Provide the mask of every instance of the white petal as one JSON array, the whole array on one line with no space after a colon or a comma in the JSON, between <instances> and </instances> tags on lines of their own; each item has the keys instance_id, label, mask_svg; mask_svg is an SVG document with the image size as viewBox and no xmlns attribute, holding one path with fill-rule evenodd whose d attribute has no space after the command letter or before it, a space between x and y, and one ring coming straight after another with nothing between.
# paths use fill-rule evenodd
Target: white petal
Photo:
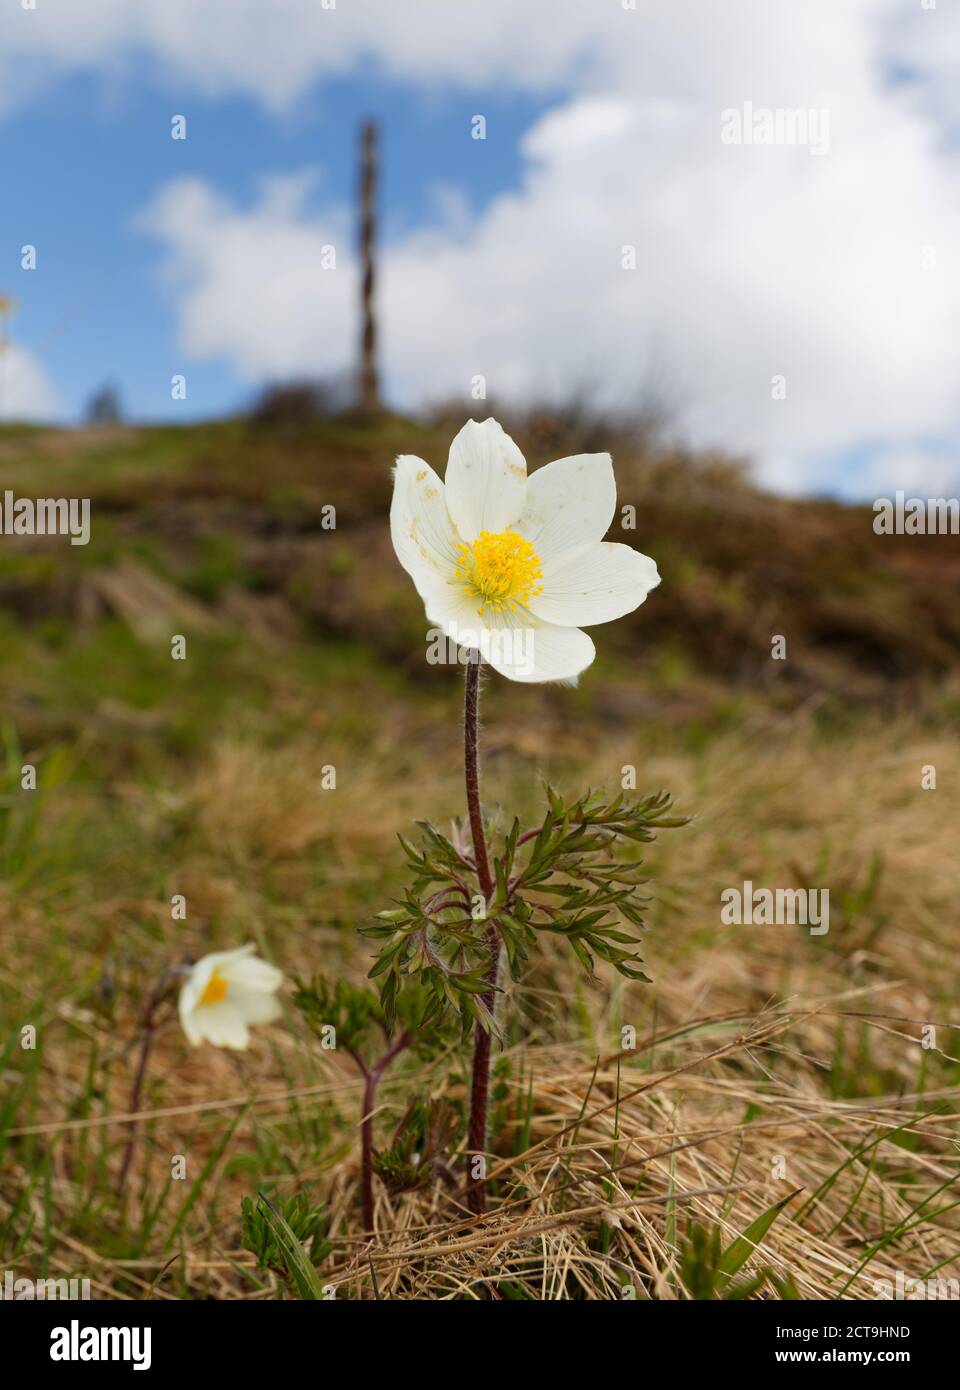
<instances>
[{"instance_id":1,"label":"white petal","mask_svg":"<svg viewBox=\"0 0 960 1390\"><path fill-rule=\"evenodd\" d=\"M194 1011L193 1020L196 1029L200 1036L215 1046L236 1050L245 1050L249 1043L249 1030L239 1010L228 1001L216 1004L203 1006Z\"/></svg>"},{"instance_id":2,"label":"white petal","mask_svg":"<svg viewBox=\"0 0 960 1390\"><path fill-rule=\"evenodd\" d=\"M429 621L438 625L444 625L452 619L465 620L470 627L482 626L482 618L479 613L480 600L469 595L461 583L447 582L431 585L423 594L427 617Z\"/></svg>"},{"instance_id":3,"label":"white petal","mask_svg":"<svg viewBox=\"0 0 960 1390\"><path fill-rule=\"evenodd\" d=\"M231 991L235 987L271 993L279 989L283 981L283 974L278 968L256 956L248 956L230 963L221 969L221 975L227 981Z\"/></svg>"},{"instance_id":4,"label":"white petal","mask_svg":"<svg viewBox=\"0 0 960 1390\"><path fill-rule=\"evenodd\" d=\"M451 445L445 479L447 508L454 524L463 539L472 543L482 531L500 533L516 522L523 509L527 483L526 464L521 451L493 418L480 423L468 420Z\"/></svg>"},{"instance_id":5,"label":"white petal","mask_svg":"<svg viewBox=\"0 0 960 1390\"><path fill-rule=\"evenodd\" d=\"M458 538L448 512L444 484L434 470L424 461L414 456L400 456L396 463L390 519L392 541L399 560L421 594L426 585L447 579L456 569Z\"/></svg>"},{"instance_id":6,"label":"white petal","mask_svg":"<svg viewBox=\"0 0 960 1390\"><path fill-rule=\"evenodd\" d=\"M589 635L574 627L559 627L549 623L541 623L533 632L533 641L529 648L521 646L505 653L512 660L506 661L492 657L489 663L501 674L520 683L537 683L554 681L575 684L578 677L595 659L595 647Z\"/></svg>"},{"instance_id":7,"label":"white petal","mask_svg":"<svg viewBox=\"0 0 960 1390\"><path fill-rule=\"evenodd\" d=\"M572 627L559 627L545 621L525 608L515 612L499 612L488 608L479 614L478 603L458 587L450 586L425 596L428 618L463 647L479 650L483 658L501 674L519 682L573 681L595 658L595 647L588 635Z\"/></svg>"},{"instance_id":8,"label":"white petal","mask_svg":"<svg viewBox=\"0 0 960 1390\"><path fill-rule=\"evenodd\" d=\"M196 1024L195 1010L185 1010L183 1006L183 993L181 992L179 1013L181 1025L189 1043L193 1046L198 1046L203 1040L203 1032Z\"/></svg>"},{"instance_id":9,"label":"white petal","mask_svg":"<svg viewBox=\"0 0 960 1390\"><path fill-rule=\"evenodd\" d=\"M589 541L600 541L612 522L616 506L616 486L611 458L608 453L576 455L554 461L531 474L528 480L526 502L516 528L520 534L532 542L541 562L573 546Z\"/></svg>"},{"instance_id":10,"label":"white petal","mask_svg":"<svg viewBox=\"0 0 960 1390\"><path fill-rule=\"evenodd\" d=\"M531 599L530 606L537 616L562 626L591 625L611 621L635 609L660 581L655 561L624 544L599 542L581 545L543 563L542 592Z\"/></svg>"},{"instance_id":11,"label":"white petal","mask_svg":"<svg viewBox=\"0 0 960 1390\"><path fill-rule=\"evenodd\" d=\"M249 1024L269 1023L282 1013L281 1005L274 995L258 989L251 989L241 985L231 986L228 997L243 1020Z\"/></svg>"}]
</instances>

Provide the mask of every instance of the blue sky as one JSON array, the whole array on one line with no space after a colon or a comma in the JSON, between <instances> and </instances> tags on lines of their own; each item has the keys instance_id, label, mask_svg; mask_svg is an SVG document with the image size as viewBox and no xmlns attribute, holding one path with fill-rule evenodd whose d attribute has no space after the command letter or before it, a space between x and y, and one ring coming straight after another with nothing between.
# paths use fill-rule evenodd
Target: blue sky
<instances>
[{"instance_id":1,"label":"blue sky","mask_svg":"<svg viewBox=\"0 0 960 1390\"><path fill-rule=\"evenodd\" d=\"M202 178L241 206L254 200L262 177L317 170L317 183L305 206L350 202L354 195L357 129L364 116L375 115L382 121L381 234L384 245L430 222L435 189L454 185L472 214L479 214L495 195L520 186L519 136L552 101L546 93L484 92L480 98L492 137L484 142L468 140L476 96L392 81L366 64L367 71L317 82L291 112L272 112L250 95L208 100L189 90L103 83L90 75L61 79L53 93L4 118L0 223L6 266L0 292L13 294L19 305L13 326L15 339L42 361L54 384L65 420L81 419L91 393L106 382L115 382L131 419L185 419L227 413L250 398L250 383L239 380L227 358L199 362L178 348L177 315L161 270L161 249L138 218L162 186L185 175ZM169 377L182 369L190 375L187 403L172 401ZM38 246L38 270L23 272L19 248L27 242ZM187 140L170 139L171 114L187 113Z\"/></svg>"}]
</instances>

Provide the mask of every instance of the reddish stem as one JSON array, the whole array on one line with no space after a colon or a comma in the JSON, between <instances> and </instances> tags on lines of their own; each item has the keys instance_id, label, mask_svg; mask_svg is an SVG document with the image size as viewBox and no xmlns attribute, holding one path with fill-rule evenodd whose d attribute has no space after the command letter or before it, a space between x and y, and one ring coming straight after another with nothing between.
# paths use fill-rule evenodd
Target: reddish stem
<instances>
[{"instance_id":1,"label":"reddish stem","mask_svg":"<svg viewBox=\"0 0 960 1390\"><path fill-rule=\"evenodd\" d=\"M384 1054L372 1065L368 1065L360 1055L352 1049L347 1049L364 1077L361 1128L361 1193L364 1229L373 1233L374 1225L373 1170L373 1117L378 1086L384 1072L392 1061L412 1040L410 1032L403 1030Z\"/></svg>"},{"instance_id":2,"label":"reddish stem","mask_svg":"<svg viewBox=\"0 0 960 1390\"><path fill-rule=\"evenodd\" d=\"M464 764L467 803L478 881L484 897L489 903L494 886L489 864L479 795L479 694L480 662L478 653L476 660L471 659L465 666L464 737ZM475 1026L468 1139L468 1164L486 1154L491 1042L491 1034L478 1022ZM494 1014L499 945L499 936L493 923L487 926L485 939L492 955L488 978L489 990L480 998L490 1014ZM467 1201L471 1212L480 1215L486 1211L486 1194L484 1180L468 1176Z\"/></svg>"},{"instance_id":3,"label":"reddish stem","mask_svg":"<svg viewBox=\"0 0 960 1390\"><path fill-rule=\"evenodd\" d=\"M144 1083L156 1033L156 1014L169 986L173 972L166 968L156 980L148 995L142 1012L141 1023L143 1034L139 1058L127 1112L135 1115L140 1108ZM123 1200L136 1143L138 1120L131 1120L129 1134L124 1150L117 1182L117 1198Z\"/></svg>"},{"instance_id":4,"label":"reddish stem","mask_svg":"<svg viewBox=\"0 0 960 1390\"><path fill-rule=\"evenodd\" d=\"M374 1226L373 1174L372 1163L373 1141L373 1115L378 1079L369 1068L364 1068L363 1117L361 1123L361 1186L364 1229L372 1233Z\"/></svg>"}]
</instances>

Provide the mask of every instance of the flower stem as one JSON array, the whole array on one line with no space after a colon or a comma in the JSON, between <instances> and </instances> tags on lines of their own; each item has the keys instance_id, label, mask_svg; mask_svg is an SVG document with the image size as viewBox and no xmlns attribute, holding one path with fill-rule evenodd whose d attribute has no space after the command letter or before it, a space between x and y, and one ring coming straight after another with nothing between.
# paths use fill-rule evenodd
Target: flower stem
<instances>
[{"instance_id":1,"label":"flower stem","mask_svg":"<svg viewBox=\"0 0 960 1390\"><path fill-rule=\"evenodd\" d=\"M374 1228L373 1165L373 1120L378 1086L384 1072L396 1056L410 1044L412 1037L409 1031L403 1030L376 1063L368 1065L354 1049L347 1049L364 1078L361 1126L361 1195L364 1229L372 1233Z\"/></svg>"},{"instance_id":2,"label":"flower stem","mask_svg":"<svg viewBox=\"0 0 960 1390\"><path fill-rule=\"evenodd\" d=\"M139 1057L128 1106L128 1113L135 1116L140 1108L144 1083L157 1030L156 1015L174 973L171 969L164 969L156 980L148 995L142 1011L141 1024L143 1033ZM136 1144L138 1121L134 1119L130 1123L129 1135L123 1153L117 1184L117 1198L123 1200Z\"/></svg>"},{"instance_id":3,"label":"flower stem","mask_svg":"<svg viewBox=\"0 0 960 1390\"><path fill-rule=\"evenodd\" d=\"M494 886L490 870L479 795L479 704L480 656L473 653L465 668L464 734L464 764L467 803L478 882L485 899L489 902ZM479 1022L475 1025L468 1138L468 1164L486 1153L491 1034ZM481 998L489 1013L493 1015L500 939L493 923L487 926L485 939L491 953L491 964L488 976L489 989ZM483 1178L468 1177L467 1200L470 1210L477 1215L486 1211L486 1193Z\"/></svg>"},{"instance_id":4,"label":"flower stem","mask_svg":"<svg viewBox=\"0 0 960 1390\"><path fill-rule=\"evenodd\" d=\"M370 1233L374 1228L373 1172L372 1165L373 1139L373 1113L375 1105L376 1091L379 1078L372 1070L364 1068L363 1114L361 1124L361 1180L362 1206L364 1229Z\"/></svg>"}]
</instances>

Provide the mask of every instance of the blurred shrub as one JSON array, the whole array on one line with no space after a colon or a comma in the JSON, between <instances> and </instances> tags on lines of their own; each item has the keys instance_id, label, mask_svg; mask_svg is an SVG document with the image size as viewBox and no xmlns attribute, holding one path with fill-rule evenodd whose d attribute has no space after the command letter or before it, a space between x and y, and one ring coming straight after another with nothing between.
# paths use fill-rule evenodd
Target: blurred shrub
<instances>
[{"instance_id":1,"label":"blurred shrub","mask_svg":"<svg viewBox=\"0 0 960 1390\"><path fill-rule=\"evenodd\" d=\"M87 422L92 425L109 425L121 423L123 416L122 408L118 389L113 385L108 383L95 392L90 399L87 407L86 416Z\"/></svg>"},{"instance_id":2,"label":"blurred shrub","mask_svg":"<svg viewBox=\"0 0 960 1390\"><path fill-rule=\"evenodd\" d=\"M353 404L352 393L347 382L335 380L317 380L305 378L282 382L270 383L263 387L249 411L249 419L255 424L270 428L297 428L341 415Z\"/></svg>"}]
</instances>

